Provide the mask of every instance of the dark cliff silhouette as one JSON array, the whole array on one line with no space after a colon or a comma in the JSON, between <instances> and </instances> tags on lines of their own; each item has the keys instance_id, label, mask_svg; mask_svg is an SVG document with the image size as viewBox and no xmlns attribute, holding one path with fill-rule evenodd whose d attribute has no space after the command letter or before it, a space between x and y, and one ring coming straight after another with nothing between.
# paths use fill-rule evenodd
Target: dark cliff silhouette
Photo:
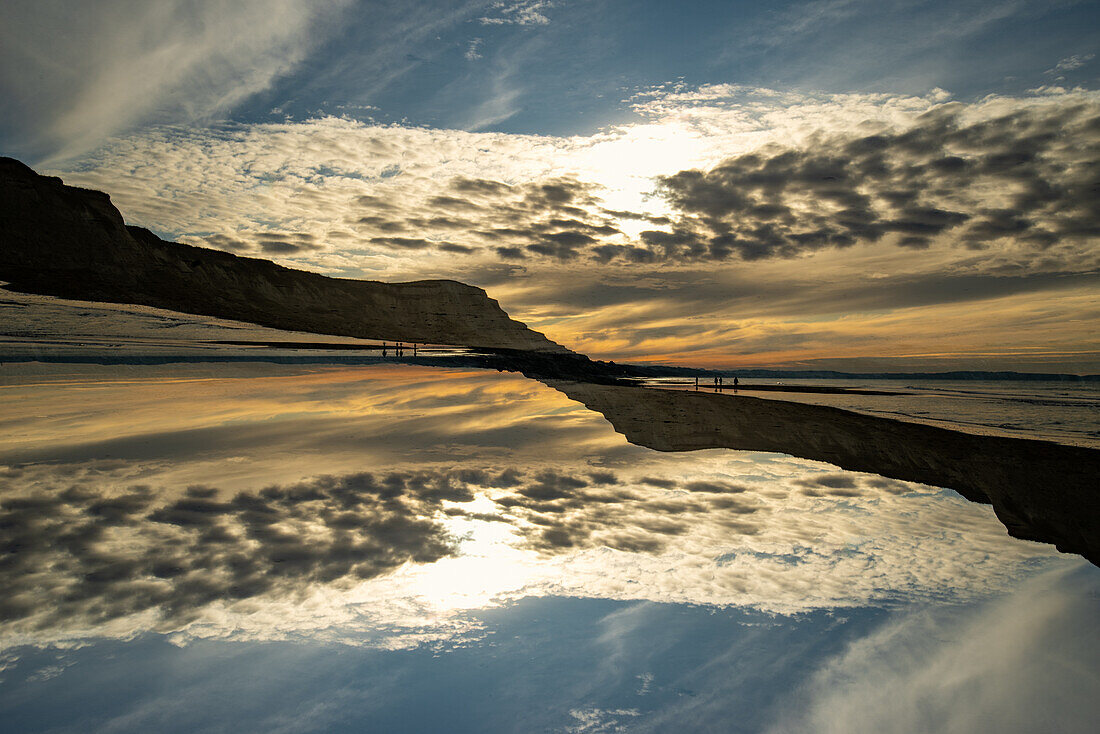
<instances>
[{"instance_id":1,"label":"dark cliff silhouette","mask_svg":"<svg viewBox=\"0 0 1100 734\"><path fill-rule=\"evenodd\" d=\"M632 443L661 451L688 451L712 448L725 448L782 453L833 464L844 469L953 489L969 500L992 505L997 516L1013 537L1053 544L1061 551L1079 554L1100 567L1100 451L1036 440L974 435L936 427L864 415L830 407L755 398L559 380L543 380L547 384L602 415Z\"/></svg>"},{"instance_id":2,"label":"dark cliff silhouette","mask_svg":"<svg viewBox=\"0 0 1100 734\"><path fill-rule=\"evenodd\" d=\"M0 277L14 290L75 299L136 304L254 323L275 328L323 334L565 355L573 353L511 318L482 289L448 280L393 283L333 278L281 266L269 261L164 241L146 229L127 225L107 194L65 185L59 178L42 176L13 158L0 158Z\"/></svg>"}]
</instances>

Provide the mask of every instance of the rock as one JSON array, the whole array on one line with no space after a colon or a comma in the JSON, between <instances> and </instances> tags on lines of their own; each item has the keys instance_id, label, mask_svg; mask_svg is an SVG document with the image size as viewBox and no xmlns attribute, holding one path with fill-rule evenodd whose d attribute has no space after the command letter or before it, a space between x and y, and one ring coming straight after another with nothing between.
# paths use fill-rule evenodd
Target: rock
<instances>
[{"instance_id":1,"label":"rock","mask_svg":"<svg viewBox=\"0 0 1100 734\"><path fill-rule=\"evenodd\" d=\"M14 158L0 158L0 278L15 290L75 299L137 304L258 324L280 329L365 338L568 355L573 353L510 317L482 289L447 279L397 283L333 278L215 250L163 241L147 229L127 225L107 194L65 185L59 178L40 175Z\"/></svg>"}]
</instances>

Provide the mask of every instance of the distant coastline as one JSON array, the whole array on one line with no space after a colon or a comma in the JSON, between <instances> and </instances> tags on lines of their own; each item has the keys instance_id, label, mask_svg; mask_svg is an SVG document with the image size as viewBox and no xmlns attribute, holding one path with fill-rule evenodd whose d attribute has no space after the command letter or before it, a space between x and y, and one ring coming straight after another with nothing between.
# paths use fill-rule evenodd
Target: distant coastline
<instances>
[{"instance_id":1,"label":"distant coastline","mask_svg":"<svg viewBox=\"0 0 1100 734\"><path fill-rule=\"evenodd\" d=\"M1030 373L1011 371L957 371L935 372L848 372L825 370L726 369L720 370L674 366L629 365L631 368L655 377L713 377L717 376L726 377L777 379L842 379L879 380L884 379L909 380L982 381L1045 381L1100 382L1100 374L1044 373Z\"/></svg>"},{"instance_id":2,"label":"distant coastline","mask_svg":"<svg viewBox=\"0 0 1100 734\"><path fill-rule=\"evenodd\" d=\"M149 365L204 362L261 362L279 364L326 364L357 365L383 362L419 365L512 370L518 363L515 354L493 349L443 356L432 356L429 351L416 357L411 354L384 357L353 353L370 351L370 347L342 344L328 345L288 343L285 347L269 341L245 354L220 354L214 353L137 355L100 352L89 349L80 354L0 354L0 362L86 363L101 364L140 364ZM714 378L801 380L904 380L961 381L1100 383L1100 375L1092 374L1039 373L966 371L962 372L849 373L836 371L734 370L716 370L676 366L658 366L592 361L578 355L540 355L543 360L553 361L556 356L564 357L562 364L576 365L582 362L602 376L615 379ZM304 354L278 354L279 349L308 352ZM792 391L801 391L803 386L790 386ZM778 386L768 385L764 389L775 390ZM835 392L852 392L838 387ZM700 387L709 387L708 382L701 382ZM743 390L754 387L745 383Z\"/></svg>"}]
</instances>

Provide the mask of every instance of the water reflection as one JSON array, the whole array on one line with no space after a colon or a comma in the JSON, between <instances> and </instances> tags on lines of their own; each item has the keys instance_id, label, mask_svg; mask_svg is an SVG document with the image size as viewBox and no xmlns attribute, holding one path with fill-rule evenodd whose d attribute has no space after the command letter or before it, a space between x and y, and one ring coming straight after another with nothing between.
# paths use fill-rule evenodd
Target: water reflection
<instances>
[{"instance_id":1,"label":"water reflection","mask_svg":"<svg viewBox=\"0 0 1100 734\"><path fill-rule=\"evenodd\" d=\"M6 367L3 469L0 520L5 532L0 582L8 592L0 605L0 633L8 644L51 643L105 636L127 639L149 629L177 638L325 639L392 648L476 634L480 623L467 612L527 597L566 596L722 605L785 613L931 599L971 599L1008 588L1038 567L1065 564L1050 548L1009 538L989 510L944 490L779 454L720 450L665 454L630 444L603 419L560 392L521 378L489 373L387 368L190 367L127 370L98 367ZM657 420L665 436L683 430ZM715 426L702 423L700 442L707 439Z\"/></svg>"},{"instance_id":2,"label":"water reflection","mask_svg":"<svg viewBox=\"0 0 1100 734\"><path fill-rule=\"evenodd\" d=\"M737 397L560 381L547 383L603 415L633 443L662 451L687 451L718 447L782 452L809 459L825 461L847 469L880 474L892 478L951 488L973 501L991 504L1008 531L1016 537L1055 544L1062 551L1082 554L1100 566L1100 502L1094 489L1100 473L1100 450L1030 440L970 434L914 423L891 420L817 405Z\"/></svg>"}]
</instances>

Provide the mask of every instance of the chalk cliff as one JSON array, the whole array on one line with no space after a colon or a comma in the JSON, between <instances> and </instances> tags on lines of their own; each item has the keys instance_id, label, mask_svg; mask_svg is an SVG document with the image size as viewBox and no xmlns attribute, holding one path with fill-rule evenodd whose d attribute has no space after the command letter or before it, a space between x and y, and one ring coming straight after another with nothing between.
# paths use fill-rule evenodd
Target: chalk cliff
<instances>
[{"instance_id":1,"label":"chalk cliff","mask_svg":"<svg viewBox=\"0 0 1100 734\"><path fill-rule=\"evenodd\" d=\"M138 304L253 323L275 328L323 334L568 355L570 351L512 319L482 289L447 279L398 283L333 278L281 266L269 261L165 241L144 228L128 226L106 193L64 185L60 178L41 176L14 158L0 158L0 279L16 290L75 299Z\"/></svg>"}]
</instances>

